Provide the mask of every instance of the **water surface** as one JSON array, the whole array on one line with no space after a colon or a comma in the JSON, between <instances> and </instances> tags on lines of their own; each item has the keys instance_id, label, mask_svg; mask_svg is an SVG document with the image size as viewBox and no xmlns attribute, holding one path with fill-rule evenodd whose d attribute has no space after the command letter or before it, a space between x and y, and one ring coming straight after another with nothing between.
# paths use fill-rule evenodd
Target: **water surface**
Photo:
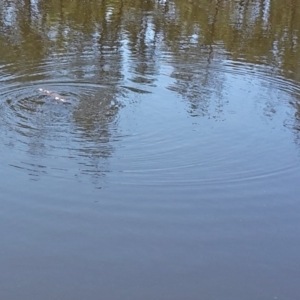
<instances>
[{"instance_id":1,"label":"water surface","mask_svg":"<svg viewBox=\"0 0 300 300\"><path fill-rule=\"evenodd\" d=\"M129 1L59 1L27 0L17 2L2 0L0 4L0 189L1 193L0 208L0 299L166 299L250 299L298 299L300 250L299 157L300 102L299 77L299 10L297 2L267 1ZM66 104L38 90L42 88L53 91L66 99Z\"/></svg>"}]
</instances>

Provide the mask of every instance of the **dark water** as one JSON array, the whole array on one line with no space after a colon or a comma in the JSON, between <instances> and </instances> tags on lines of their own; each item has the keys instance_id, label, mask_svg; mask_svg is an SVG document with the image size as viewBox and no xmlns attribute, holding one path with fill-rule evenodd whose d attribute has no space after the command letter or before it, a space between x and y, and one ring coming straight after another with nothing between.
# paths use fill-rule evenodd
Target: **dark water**
<instances>
[{"instance_id":1,"label":"dark water","mask_svg":"<svg viewBox=\"0 0 300 300\"><path fill-rule=\"evenodd\" d=\"M0 248L0 299L19 299L145 299L236 300L299 299L300 289L300 169L300 75L300 8L297 1L207 1L153 1L86 1L30 0L16 1L0 0ZM38 88L50 90L62 96L68 103L63 103L42 92Z\"/></svg>"}]
</instances>

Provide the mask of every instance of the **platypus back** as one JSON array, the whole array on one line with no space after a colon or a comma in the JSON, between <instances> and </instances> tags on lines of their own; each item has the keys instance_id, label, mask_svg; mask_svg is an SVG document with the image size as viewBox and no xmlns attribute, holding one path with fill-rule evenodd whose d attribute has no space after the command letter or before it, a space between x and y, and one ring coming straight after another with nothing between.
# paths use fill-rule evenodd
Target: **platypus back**
<instances>
[{"instance_id":1,"label":"platypus back","mask_svg":"<svg viewBox=\"0 0 300 300\"><path fill-rule=\"evenodd\" d=\"M60 102L64 102L64 103L68 101L62 96L55 92L45 89L39 88L39 91L42 92L47 95L56 100Z\"/></svg>"}]
</instances>

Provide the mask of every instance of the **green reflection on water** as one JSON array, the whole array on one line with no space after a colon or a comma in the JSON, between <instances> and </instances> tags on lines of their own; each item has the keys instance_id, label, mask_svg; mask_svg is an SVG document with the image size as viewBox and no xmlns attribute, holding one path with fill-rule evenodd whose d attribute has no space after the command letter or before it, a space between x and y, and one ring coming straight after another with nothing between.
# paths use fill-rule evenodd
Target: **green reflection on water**
<instances>
[{"instance_id":1,"label":"green reflection on water","mask_svg":"<svg viewBox=\"0 0 300 300\"><path fill-rule=\"evenodd\" d=\"M176 56L186 50L183 44L190 45L191 39L195 47L213 47L218 44L222 44L223 48L235 59L241 59L253 63L264 63L277 67L287 76L295 79L298 75L299 57L298 44L300 32L298 1L292 1L288 4L282 1L204 1L98 1L45 1L28 1L21 2L3 1L0 10L1 46L0 51L2 63L6 64L10 62L21 61L24 68L28 64L42 59L51 53L61 51L68 53L71 49L76 48L77 53L83 52L85 44L93 41L98 51L113 50L118 51L122 40L126 39L129 44L129 52L134 55L138 52L143 58L143 53L147 50L149 56L161 47L167 47L170 55ZM153 31L150 44L149 40L149 30ZM136 69L141 73L146 71L141 67ZM208 51L207 56L212 55Z\"/></svg>"},{"instance_id":2,"label":"green reflection on water","mask_svg":"<svg viewBox=\"0 0 300 300\"><path fill-rule=\"evenodd\" d=\"M222 97L224 78L221 67L225 60L237 61L243 64L261 65L265 74L299 81L299 50L300 20L297 0L289 2L264 0L251 1L193 0L188 1L170 0L93 1L31 0L13 2L4 0L0 8L0 73L0 80L5 83L5 76L14 75L17 82L41 82L51 80L57 83L67 81L99 84L110 87L105 94L108 103L117 99L121 92L119 87L124 86L132 90L151 93L158 84L157 79L165 70L161 69L162 64L167 62L173 69L168 75L172 80L166 87L190 101L191 115L208 115L213 99L218 99L214 104L215 110L221 113L223 108ZM93 113L98 107L81 102L78 109L74 114L75 121L80 124L81 120L95 119ZM294 116L298 118L299 113Z\"/></svg>"}]
</instances>

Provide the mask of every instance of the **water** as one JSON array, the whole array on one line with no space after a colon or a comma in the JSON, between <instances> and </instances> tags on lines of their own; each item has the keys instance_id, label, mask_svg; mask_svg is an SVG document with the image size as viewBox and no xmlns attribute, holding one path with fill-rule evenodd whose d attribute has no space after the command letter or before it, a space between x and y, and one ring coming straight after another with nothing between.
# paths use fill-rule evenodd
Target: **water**
<instances>
[{"instance_id":1,"label":"water","mask_svg":"<svg viewBox=\"0 0 300 300\"><path fill-rule=\"evenodd\" d=\"M299 94L298 4L284 5L279 1L191 1L187 3L180 1L35 1L13 2L2 0L0 7L0 214L0 293L1 299L178 299L299 299L299 228ZM53 91L66 99L67 104L40 92L40 88Z\"/></svg>"}]
</instances>

